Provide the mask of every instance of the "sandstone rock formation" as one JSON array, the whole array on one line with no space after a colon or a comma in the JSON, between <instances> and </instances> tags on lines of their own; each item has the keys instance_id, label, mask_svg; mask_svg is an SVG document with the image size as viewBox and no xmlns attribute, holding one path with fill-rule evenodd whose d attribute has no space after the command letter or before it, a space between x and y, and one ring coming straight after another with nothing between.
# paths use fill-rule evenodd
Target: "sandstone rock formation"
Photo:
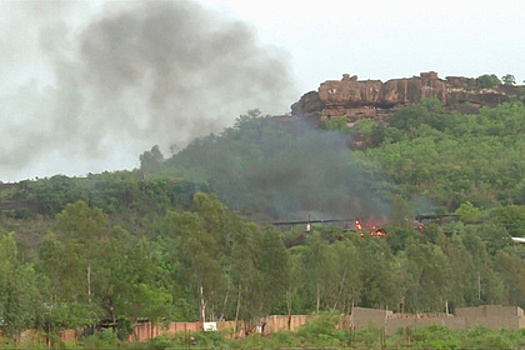
<instances>
[{"instance_id":1,"label":"sandstone rock formation","mask_svg":"<svg viewBox=\"0 0 525 350\"><path fill-rule=\"evenodd\" d=\"M333 116L348 116L353 119L388 114L409 104L417 103L424 98L438 98L443 105L451 109L466 109L471 112L483 106L492 106L509 100L511 96L519 96L519 86L499 85L489 89L483 89L477 79L461 77L448 77L444 80L439 78L437 72L425 72L411 78L393 79L384 83L379 80L369 80L361 81L354 75L344 74L342 80L338 81L333 80L322 83L317 92L313 91L306 94L296 103L292 107L292 114L300 116L310 116L314 114L322 118L329 118Z\"/></svg>"}]
</instances>

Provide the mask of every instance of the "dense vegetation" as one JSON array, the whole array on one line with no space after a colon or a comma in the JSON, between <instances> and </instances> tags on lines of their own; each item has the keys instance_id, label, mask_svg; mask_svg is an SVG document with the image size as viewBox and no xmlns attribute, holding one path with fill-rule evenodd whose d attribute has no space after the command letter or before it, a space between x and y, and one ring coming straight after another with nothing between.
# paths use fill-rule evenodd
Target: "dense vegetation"
<instances>
[{"instance_id":1,"label":"dense vegetation","mask_svg":"<svg viewBox=\"0 0 525 350\"><path fill-rule=\"evenodd\" d=\"M323 128L290 118L271 118L252 111L219 136L212 135L196 141L166 161L156 146L141 156L141 169L73 178L58 175L48 179L28 180L0 191L0 203L3 207L0 222L0 326L3 333L11 336L29 327L48 331L94 324L103 319L125 325L141 317L159 320L199 320L199 304L206 303L206 319L235 319L253 323L261 316L272 314L305 314L324 311L349 313L352 306L383 307L403 311L443 311L447 302L452 312L455 307L485 304L510 304L525 307L525 250L512 244L510 236L525 237L525 106L519 102L482 109L478 115L465 115L444 111L436 100L427 100L393 114L389 126L378 126L366 119L350 127L345 116L322 124ZM362 237L334 226L315 226L303 243L286 250L283 241L301 234L304 227L293 227L284 233L263 222L278 219L305 218L308 212L321 218L355 218L386 223L388 237ZM426 225L422 231L414 230L412 217L424 213L459 213L458 220ZM453 341L461 347L469 336L463 334ZM286 334L292 347L300 339ZM124 327L119 333L123 338L129 329Z\"/></svg>"}]
</instances>

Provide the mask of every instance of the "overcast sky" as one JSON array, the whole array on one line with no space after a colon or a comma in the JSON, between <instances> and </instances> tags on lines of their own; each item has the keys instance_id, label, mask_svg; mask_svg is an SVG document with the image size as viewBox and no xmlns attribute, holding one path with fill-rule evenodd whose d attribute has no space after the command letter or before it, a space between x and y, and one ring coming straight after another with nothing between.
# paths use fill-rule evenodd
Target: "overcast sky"
<instances>
[{"instance_id":1,"label":"overcast sky","mask_svg":"<svg viewBox=\"0 0 525 350\"><path fill-rule=\"evenodd\" d=\"M476 77L486 73L494 73L500 76L510 73L514 75L520 84L525 78L525 1L519 0L488 1L484 0L374 0L283 1L279 0L251 1L236 0L202 0L201 3L209 4L246 21L256 29L261 42L288 50L291 68L298 87L302 91L317 89L320 82L330 79L340 79L343 73L357 74L360 79L378 79L385 80L416 75L423 71L435 70L441 77L457 75Z\"/></svg>"},{"instance_id":2,"label":"overcast sky","mask_svg":"<svg viewBox=\"0 0 525 350\"><path fill-rule=\"evenodd\" d=\"M520 84L525 78L525 2L520 0L494 1L407 1L365 1L337 0L311 1L183 0L163 2L59 1L0 1L0 131L0 180L4 182L63 174L73 176L139 167L139 155L157 143L168 157L168 147L182 148L193 139L232 125L236 117L252 108L259 108L265 113L276 114L287 113L291 104L326 80L340 79L343 73L357 74L360 79L388 79L414 76L423 71L436 70L442 78L453 75L476 77L486 73L513 74Z\"/></svg>"}]
</instances>

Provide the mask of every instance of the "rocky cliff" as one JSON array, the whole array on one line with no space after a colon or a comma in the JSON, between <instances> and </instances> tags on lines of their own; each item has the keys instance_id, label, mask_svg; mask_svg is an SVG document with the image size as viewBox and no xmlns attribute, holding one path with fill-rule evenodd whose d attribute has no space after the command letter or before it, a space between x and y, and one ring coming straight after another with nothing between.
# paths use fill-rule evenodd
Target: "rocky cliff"
<instances>
[{"instance_id":1,"label":"rocky cliff","mask_svg":"<svg viewBox=\"0 0 525 350\"><path fill-rule=\"evenodd\" d=\"M388 114L409 104L417 103L424 98L437 98L448 108L471 113L483 106L493 106L520 95L520 86L500 85L489 88L483 88L479 80L474 78L456 77L447 77L443 80L439 78L437 72L425 72L411 78L393 79L384 83L379 80L360 80L354 75L344 74L342 80L338 81L333 80L322 83L317 91L313 91L303 95L299 101L292 105L292 115L303 116L317 116L323 118L329 118L333 116L348 116L354 119L362 117L371 117Z\"/></svg>"}]
</instances>

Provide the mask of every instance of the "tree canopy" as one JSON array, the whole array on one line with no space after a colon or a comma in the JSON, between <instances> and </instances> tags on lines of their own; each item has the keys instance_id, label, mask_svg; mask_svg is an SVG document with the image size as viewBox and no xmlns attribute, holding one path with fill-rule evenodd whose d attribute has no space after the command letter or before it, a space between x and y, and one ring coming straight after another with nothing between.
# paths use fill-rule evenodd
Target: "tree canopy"
<instances>
[{"instance_id":1,"label":"tree canopy","mask_svg":"<svg viewBox=\"0 0 525 350\"><path fill-rule=\"evenodd\" d=\"M520 102L506 103L493 108L482 108L478 114L466 115L444 110L437 100L426 100L392 114L389 125L378 125L366 119L352 127L344 117L326 125L324 129L293 117L269 117L253 112L238 119L236 125L220 134L201 138L165 161L156 147L143 155L142 169L72 178L61 176L22 182L18 186L0 191L0 205L4 204L0 220L0 330L9 336L30 327L60 329L92 324L102 319L140 319L184 321L230 319L252 322L268 314L349 313L353 306L388 308L398 311L443 311L446 305L456 307L489 304L511 304L525 307L525 250L512 243L511 237L525 237L525 138L525 106ZM277 219L304 220L309 213L313 218L352 220L356 217L385 229L389 236L362 235L339 225L314 225L306 233L299 225L278 230L269 223ZM413 225L418 214L444 214L442 221L422 222L422 229ZM365 148L353 147L353 142L365 133L369 141ZM298 236L300 244L286 248L285 239Z\"/></svg>"}]
</instances>

